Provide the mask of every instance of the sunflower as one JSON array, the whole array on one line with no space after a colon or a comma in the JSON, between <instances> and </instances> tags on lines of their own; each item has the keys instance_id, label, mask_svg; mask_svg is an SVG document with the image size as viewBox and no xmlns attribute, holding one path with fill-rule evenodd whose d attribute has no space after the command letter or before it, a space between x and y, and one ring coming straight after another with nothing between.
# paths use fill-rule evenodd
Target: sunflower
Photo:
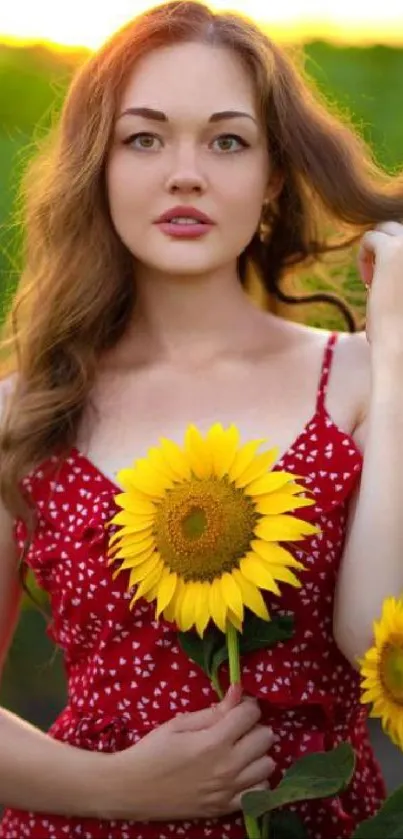
<instances>
[{"instance_id":1,"label":"sunflower","mask_svg":"<svg viewBox=\"0 0 403 839\"><path fill-rule=\"evenodd\" d=\"M381 619L374 623L375 645L367 651L360 663L363 693L361 697L362 703L372 703L372 708L369 716L381 718L383 728L394 744L403 749L403 601L391 597L384 600Z\"/></svg>"},{"instance_id":2,"label":"sunflower","mask_svg":"<svg viewBox=\"0 0 403 839\"><path fill-rule=\"evenodd\" d=\"M121 525L121 529L109 537L109 564L124 559L114 576L125 570L130 571L129 588L137 586L129 607L142 597L151 602L156 599L156 619L161 615L185 632L194 626L201 638L210 619L225 633L228 622L241 631L245 606L266 621L270 617L260 590L264 589L280 596L279 581L300 587L300 583L291 569L302 569L303 565L277 542L301 540L320 531L316 526L286 513L315 503L312 498L296 496L309 491L295 481L300 477L285 471L269 471L278 456L278 449L256 453L263 440L255 440L239 445L239 430L233 425L226 429L216 422L204 437L194 425L187 427L183 446L161 437L159 447L151 447L146 458L135 461L132 467L121 470L116 478L125 491L115 496L116 503L123 508L104 526Z\"/></svg>"}]
</instances>

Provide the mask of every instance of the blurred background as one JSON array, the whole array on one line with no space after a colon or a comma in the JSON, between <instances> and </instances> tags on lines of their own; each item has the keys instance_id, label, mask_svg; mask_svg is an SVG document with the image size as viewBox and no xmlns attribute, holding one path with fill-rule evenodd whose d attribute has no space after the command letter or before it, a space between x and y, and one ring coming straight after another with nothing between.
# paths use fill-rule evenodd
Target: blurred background
<instances>
[{"instance_id":1,"label":"blurred background","mask_svg":"<svg viewBox=\"0 0 403 839\"><path fill-rule=\"evenodd\" d=\"M0 324L17 282L20 268L20 232L17 219L18 204L16 200L20 175L35 150L35 145L56 118L68 84L76 68L112 31L151 3L117 0L103 9L93 0L69 0L68 4L51 3L46 0L13 0L0 9ZM375 158L391 173L403 169L403 6L389 1L371 10L365 0L287 0L286 9L268 11L267 3L240 0L231 4L216 2L213 7L237 10L249 14L289 49L303 55L307 72L334 108L350 119L372 147ZM43 616L25 598L18 628L11 647L0 691L0 703L44 729L51 724L63 706L65 698L65 683L61 653L47 639ZM340 265L299 276L297 282L305 290L318 289L335 290L347 300L360 319L365 312L365 299L352 253ZM371 736L390 791L403 782L403 756L384 737L377 723L370 722ZM289 308L283 315L325 328L346 329L345 323L336 310L321 304L315 307ZM47 604L31 579L30 584L45 609Z\"/></svg>"}]
</instances>

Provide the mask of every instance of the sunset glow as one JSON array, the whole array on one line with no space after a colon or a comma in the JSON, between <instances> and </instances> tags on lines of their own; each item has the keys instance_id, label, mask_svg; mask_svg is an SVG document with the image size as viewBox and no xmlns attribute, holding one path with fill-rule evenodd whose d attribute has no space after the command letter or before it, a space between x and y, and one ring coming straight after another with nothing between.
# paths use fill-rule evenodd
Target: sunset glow
<instances>
[{"instance_id":1,"label":"sunset glow","mask_svg":"<svg viewBox=\"0 0 403 839\"><path fill-rule=\"evenodd\" d=\"M239 11L247 14L269 29L273 36L282 39L293 39L307 37L324 37L335 41L372 42L383 42L403 45L403 0L394 0L381 4L371 4L366 0L287 0L287 3L274 4L269 9L266 0L215 0L210 4L213 8ZM43 41L66 46L96 48L116 29L138 13L153 5L149 0L113 0L109 3L101 4L92 0L70 0L65 4L56 3L52 0L13 0L3 3L0 12L0 40L6 41L31 42Z\"/></svg>"}]
</instances>

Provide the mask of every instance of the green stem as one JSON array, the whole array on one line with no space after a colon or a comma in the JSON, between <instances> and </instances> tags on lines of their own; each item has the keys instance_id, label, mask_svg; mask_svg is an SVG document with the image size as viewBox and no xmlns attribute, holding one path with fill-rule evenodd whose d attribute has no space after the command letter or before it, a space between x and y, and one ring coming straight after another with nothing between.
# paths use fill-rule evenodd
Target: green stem
<instances>
[{"instance_id":1,"label":"green stem","mask_svg":"<svg viewBox=\"0 0 403 839\"><path fill-rule=\"evenodd\" d=\"M220 682L217 674L212 673L211 676L211 682L220 700L224 699L224 691L222 690Z\"/></svg>"},{"instance_id":2,"label":"green stem","mask_svg":"<svg viewBox=\"0 0 403 839\"><path fill-rule=\"evenodd\" d=\"M240 653L239 648L239 633L231 622L228 622L226 629L226 639L229 662L229 669L230 685L234 684L241 683ZM243 816L248 839L261 839L261 834L258 821L252 817L244 813Z\"/></svg>"},{"instance_id":3,"label":"green stem","mask_svg":"<svg viewBox=\"0 0 403 839\"><path fill-rule=\"evenodd\" d=\"M242 682L241 681L240 666L239 641L239 636L238 632L232 623L228 622L227 624L226 635L227 648L229 657L229 667L230 685Z\"/></svg>"},{"instance_id":4,"label":"green stem","mask_svg":"<svg viewBox=\"0 0 403 839\"><path fill-rule=\"evenodd\" d=\"M259 826L258 821L254 818L245 814L244 815L244 821L247 833L248 839L261 839L261 834Z\"/></svg>"}]
</instances>

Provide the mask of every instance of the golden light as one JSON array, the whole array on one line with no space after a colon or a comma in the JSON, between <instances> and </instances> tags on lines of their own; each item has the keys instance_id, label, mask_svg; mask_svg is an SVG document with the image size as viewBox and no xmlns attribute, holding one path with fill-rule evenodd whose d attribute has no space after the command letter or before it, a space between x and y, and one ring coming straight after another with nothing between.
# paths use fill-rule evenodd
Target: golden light
<instances>
[{"instance_id":1,"label":"golden light","mask_svg":"<svg viewBox=\"0 0 403 839\"><path fill-rule=\"evenodd\" d=\"M403 43L403 5L401 0L394 0L381 4L371 4L365 0L289 0L285 3L270 5L264 0L212 0L211 6L221 9L231 9L246 13L269 29L274 38L292 40L305 37L323 37L337 41ZM0 9L0 40L30 42L43 41L66 46L96 48L116 29L134 16L154 4L147 0L115 0L101 5L98 0L70 0L65 5L51 0L36 0L32 3L28 0L6 0Z\"/></svg>"}]
</instances>

